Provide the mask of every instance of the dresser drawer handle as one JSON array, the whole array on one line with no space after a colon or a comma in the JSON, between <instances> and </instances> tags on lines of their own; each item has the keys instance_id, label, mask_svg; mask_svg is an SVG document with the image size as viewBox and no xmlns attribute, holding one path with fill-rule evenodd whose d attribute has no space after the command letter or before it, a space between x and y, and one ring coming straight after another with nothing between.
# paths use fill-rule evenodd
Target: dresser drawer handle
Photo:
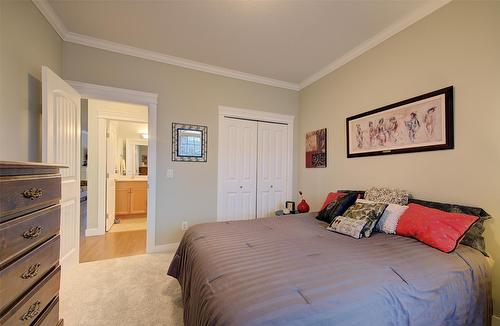
<instances>
[{"instance_id":1,"label":"dresser drawer handle","mask_svg":"<svg viewBox=\"0 0 500 326\"><path fill-rule=\"evenodd\" d=\"M25 321L26 321L37 316L38 315L40 311L41 303L40 301L36 301L36 302L32 304L29 308L27 312L20 317L20 320Z\"/></svg>"},{"instance_id":2,"label":"dresser drawer handle","mask_svg":"<svg viewBox=\"0 0 500 326\"><path fill-rule=\"evenodd\" d=\"M27 271L24 272L20 277L23 279L29 279L38 275L39 270L42 264L38 263L30 266Z\"/></svg>"},{"instance_id":3,"label":"dresser drawer handle","mask_svg":"<svg viewBox=\"0 0 500 326\"><path fill-rule=\"evenodd\" d=\"M37 227L33 227L23 233L23 237L26 239L32 239L37 237L40 236L41 232L42 232L43 228L42 226L35 226Z\"/></svg>"},{"instance_id":4,"label":"dresser drawer handle","mask_svg":"<svg viewBox=\"0 0 500 326\"><path fill-rule=\"evenodd\" d=\"M25 198L28 198L32 200L39 198L43 195L43 190L40 188L31 188L29 189L24 191L22 194Z\"/></svg>"}]
</instances>

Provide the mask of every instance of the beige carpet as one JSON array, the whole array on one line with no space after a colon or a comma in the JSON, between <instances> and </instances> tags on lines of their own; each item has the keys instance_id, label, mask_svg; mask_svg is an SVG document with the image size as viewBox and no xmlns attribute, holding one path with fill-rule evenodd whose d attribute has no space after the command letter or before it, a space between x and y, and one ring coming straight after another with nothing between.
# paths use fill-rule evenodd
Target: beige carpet
<instances>
[{"instance_id":1,"label":"beige carpet","mask_svg":"<svg viewBox=\"0 0 500 326\"><path fill-rule=\"evenodd\" d=\"M82 325L116 325L120 326L131 325L183 325L183 312L180 288L177 280L166 275L167 270L173 254L168 254L150 254L118 258L79 264L72 270L63 272L60 295L61 301L60 312L65 321L65 326Z\"/></svg>"},{"instance_id":2,"label":"beige carpet","mask_svg":"<svg viewBox=\"0 0 500 326\"><path fill-rule=\"evenodd\" d=\"M132 218L128 217L130 218L122 218L120 219L120 223L116 223L112 225L109 231L110 232L126 232L131 231L146 230L147 228L147 221L146 217L134 218L136 217Z\"/></svg>"}]
</instances>

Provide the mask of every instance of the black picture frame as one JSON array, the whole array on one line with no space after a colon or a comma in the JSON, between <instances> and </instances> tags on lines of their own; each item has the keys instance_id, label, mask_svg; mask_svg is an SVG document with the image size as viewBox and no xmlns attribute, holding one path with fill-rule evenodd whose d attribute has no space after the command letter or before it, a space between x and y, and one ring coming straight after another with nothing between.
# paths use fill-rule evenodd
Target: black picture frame
<instances>
[{"instance_id":1,"label":"black picture frame","mask_svg":"<svg viewBox=\"0 0 500 326\"><path fill-rule=\"evenodd\" d=\"M418 152L453 149L454 145L453 96L454 90L453 86L449 86L438 90L427 93L401 101L372 110L346 118L346 132L347 158L365 157L370 156L383 155L400 154ZM404 106L427 99L440 96L444 96L444 129L443 134L445 142L441 144L417 146L413 145L406 148L384 149L356 153L351 152L351 141L355 136L350 134L350 124L359 119L378 114L382 112Z\"/></svg>"},{"instance_id":2,"label":"black picture frame","mask_svg":"<svg viewBox=\"0 0 500 326\"><path fill-rule=\"evenodd\" d=\"M295 202L293 201L286 201L285 204L285 208L289 209L292 214L295 210ZM291 205L291 209L287 206L289 206L290 203Z\"/></svg>"},{"instance_id":3,"label":"black picture frame","mask_svg":"<svg viewBox=\"0 0 500 326\"><path fill-rule=\"evenodd\" d=\"M197 125L182 123L172 123L172 161L179 162L207 162L208 131L208 126ZM179 132L184 130L197 131L201 132L201 155L183 155L179 153Z\"/></svg>"}]
</instances>

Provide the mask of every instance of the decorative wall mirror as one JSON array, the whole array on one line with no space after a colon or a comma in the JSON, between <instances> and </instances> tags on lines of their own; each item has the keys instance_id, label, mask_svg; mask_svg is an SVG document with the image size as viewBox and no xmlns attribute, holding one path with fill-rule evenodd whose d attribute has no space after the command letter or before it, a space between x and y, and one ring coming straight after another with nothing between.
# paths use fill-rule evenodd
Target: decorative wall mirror
<instances>
[{"instance_id":1,"label":"decorative wall mirror","mask_svg":"<svg viewBox=\"0 0 500 326\"><path fill-rule=\"evenodd\" d=\"M172 161L197 162L207 162L207 126L192 125L190 124L172 123Z\"/></svg>"}]
</instances>

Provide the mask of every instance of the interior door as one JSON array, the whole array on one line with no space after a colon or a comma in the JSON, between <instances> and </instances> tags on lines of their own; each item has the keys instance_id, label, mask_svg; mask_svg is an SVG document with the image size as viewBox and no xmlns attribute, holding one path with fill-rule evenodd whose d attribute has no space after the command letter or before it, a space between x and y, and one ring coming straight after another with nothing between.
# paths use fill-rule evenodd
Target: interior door
<instances>
[{"instance_id":1,"label":"interior door","mask_svg":"<svg viewBox=\"0 0 500 326\"><path fill-rule=\"evenodd\" d=\"M256 183L257 179L256 175L257 163L257 122L253 121L235 119L227 118L223 118L219 130L221 134L219 171L219 212L218 220L230 220L253 219L256 217Z\"/></svg>"},{"instance_id":2,"label":"interior door","mask_svg":"<svg viewBox=\"0 0 500 326\"><path fill-rule=\"evenodd\" d=\"M60 263L63 269L77 264L79 259L80 205L80 102L80 95L70 86L48 68L43 65L42 70L42 158L44 162L65 164L68 168L61 169L62 181L61 217L60 232L61 236L60 253Z\"/></svg>"},{"instance_id":3,"label":"interior door","mask_svg":"<svg viewBox=\"0 0 500 326\"><path fill-rule=\"evenodd\" d=\"M257 184L257 217L266 217L273 216L275 211L283 208L286 200L287 156L287 125L274 123L258 122L258 166L257 173L258 177Z\"/></svg>"},{"instance_id":4,"label":"interior door","mask_svg":"<svg viewBox=\"0 0 500 326\"><path fill-rule=\"evenodd\" d=\"M117 121L109 121L108 125L106 143L106 213L106 231L109 231L114 223L115 217L115 202L116 180L118 172L117 163Z\"/></svg>"}]
</instances>

